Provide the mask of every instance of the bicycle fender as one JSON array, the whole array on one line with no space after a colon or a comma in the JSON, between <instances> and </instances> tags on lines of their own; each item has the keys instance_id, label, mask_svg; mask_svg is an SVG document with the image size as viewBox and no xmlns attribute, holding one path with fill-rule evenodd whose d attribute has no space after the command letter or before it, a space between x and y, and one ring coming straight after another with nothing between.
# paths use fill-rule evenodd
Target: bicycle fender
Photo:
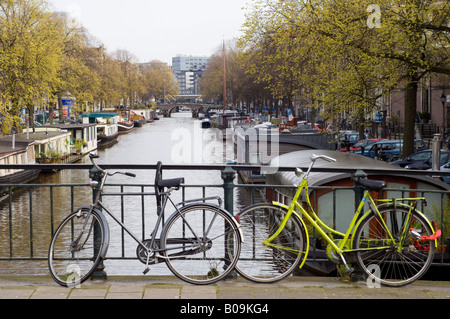
<instances>
[{"instance_id":1,"label":"bicycle fender","mask_svg":"<svg viewBox=\"0 0 450 319\"><path fill-rule=\"evenodd\" d=\"M278 207L284 208L284 209L288 210L289 208L288 206L279 202L273 201L272 204Z\"/></svg>"},{"instance_id":2,"label":"bicycle fender","mask_svg":"<svg viewBox=\"0 0 450 319\"><path fill-rule=\"evenodd\" d=\"M305 256L300 265L299 264L299 269L301 269L304 265L306 261L309 251L310 243L309 238L309 234L303 219L294 209L293 214L295 214L300 222L301 222L306 239L306 247ZM287 205L274 201L271 203L275 206L280 207L286 210L289 210L289 207Z\"/></svg>"},{"instance_id":3,"label":"bicycle fender","mask_svg":"<svg viewBox=\"0 0 450 319\"><path fill-rule=\"evenodd\" d=\"M237 228L240 236L241 242L242 243L244 242L244 238L240 224L236 218L226 210L221 208L220 206L209 203L205 203L201 202L203 203L194 203L186 205L181 208L170 215L170 216L165 223L161 233L162 234L164 233L166 229L166 225L178 214L178 211L182 212L184 210L190 208L194 206L205 206L208 208L219 210L225 213L229 216Z\"/></svg>"},{"instance_id":4,"label":"bicycle fender","mask_svg":"<svg viewBox=\"0 0 450 319\"><path fill-rule=\"evenodd\" d=\"M97 209L90 206L84 206L77 208L76 212L77 212L81 210L86 210L91 211L89 210L95 211L98 216L100 219L104 227L104 239L105 243L102 248L102 249L99 253L102 259L105 259L108 248L109 247L110 237L109 225L103 213Z\"/></svg>"}]
</instances>

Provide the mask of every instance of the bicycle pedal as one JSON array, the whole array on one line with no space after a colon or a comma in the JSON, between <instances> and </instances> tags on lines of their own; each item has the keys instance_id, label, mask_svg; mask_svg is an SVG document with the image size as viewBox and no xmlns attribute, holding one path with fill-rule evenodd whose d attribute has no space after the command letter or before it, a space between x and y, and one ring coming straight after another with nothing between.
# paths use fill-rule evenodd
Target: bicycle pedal
<instances>
[{"instance_id":1,"label":"bicycle pedal","mask_svg":"<svg viewBox=\"0 0 450 319\"><path fill-rule=\"evenodd\" d=\"M349 274L353 273L355 269L350 267L351 268L346 268L345 270L345 274Z\"/></svg>"},{"instance_id":2,"label":"bicycle pedal","mask_svg":"<svg viewBox=\"0 0 450 319\"><path fill-rule=\"evenodd\" d=\"M150 269L148 266L143 272L144 276L145 275L150 271Z\"/></svg>"}]
</instances>

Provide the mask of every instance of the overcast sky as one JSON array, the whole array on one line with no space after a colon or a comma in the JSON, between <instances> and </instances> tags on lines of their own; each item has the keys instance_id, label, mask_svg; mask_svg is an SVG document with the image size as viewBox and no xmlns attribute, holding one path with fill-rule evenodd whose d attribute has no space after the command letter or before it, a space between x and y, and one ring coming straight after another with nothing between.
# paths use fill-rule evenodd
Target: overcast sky
<instances>
[{"instance_id":1,"label":"overcast sky","mask_svg":"<svg viewBox=\"0 0 450 319\"><path fill-rule=\"evenodd\" d=\"M238 37L244 20L244 10L241 9L252 0L130 0L47 0L54 11L65 11L75 18L96 38L112 53L117 49L124 49L136 56L139 62L146 62L156 59L172 64L172 58L178 54L209 56L216 52L222 43L223 39L228 40Z\"/></svg>"}]
</instances>

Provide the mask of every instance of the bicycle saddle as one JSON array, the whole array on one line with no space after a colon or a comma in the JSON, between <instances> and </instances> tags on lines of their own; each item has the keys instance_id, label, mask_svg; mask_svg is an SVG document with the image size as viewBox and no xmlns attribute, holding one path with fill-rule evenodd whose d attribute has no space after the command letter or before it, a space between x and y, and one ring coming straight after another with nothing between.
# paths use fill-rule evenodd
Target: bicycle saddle
<instances>
[{"instance_id":1,"label":"bicycle saddle","mask_svg":"<svg viewBox=\"0 0 450 319\"><path fill-rule=\"evenodd\" d=\"M156 182L156 186L162 187L173 188L179 188L182 183L184 183L184 178L176 178L174 179L160 180Z\"/></svg>"},{"instance_id":2,"label":"bicycle saddle","mask_svg":"<svg viewBox=\"0 0 450 319\"><path fill-rule=\"evenodd\" d=\"M154 185L155 189L156 200L157 206L157 214L160 215L161 211L161 193L164 192L164 188L174 188L178 189L183 182L184 184L184 178L179 178L163 180L162 177L162 163L159 161L156 166L155 181Z\"/></svg>"},{"instance_id":3,"label":"bicycle saddle","mask_svg":"<svg viewBox=\"0 0 450 319\"><path fill-rule=\"evenodd\" d=\"M379 191L385 188L386 184L384 181L372 180L370 180L366 178L359 178L357 183L358 183L362 186L372 191Z\"/></svg>"}]
</instances>

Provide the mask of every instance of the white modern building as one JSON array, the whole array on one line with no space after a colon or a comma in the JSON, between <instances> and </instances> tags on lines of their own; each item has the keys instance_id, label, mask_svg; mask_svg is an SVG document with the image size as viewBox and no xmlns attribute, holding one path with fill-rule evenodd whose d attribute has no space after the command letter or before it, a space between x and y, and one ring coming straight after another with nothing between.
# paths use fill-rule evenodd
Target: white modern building
<instances>
[{"instance_id":1,"label":"white modern building","mask_svg":"<svg viewBox=\"0 0 450 319\"><path fill-rule=\"evenodd\" d=\"M179 95L184 96L199 95L198 81L201 77L205 71L209 61L210 57L200 56L194 56L178 55L172 58L172 67L174 75L178 83L179 87Z\"/></svg>"}]
</instances>

